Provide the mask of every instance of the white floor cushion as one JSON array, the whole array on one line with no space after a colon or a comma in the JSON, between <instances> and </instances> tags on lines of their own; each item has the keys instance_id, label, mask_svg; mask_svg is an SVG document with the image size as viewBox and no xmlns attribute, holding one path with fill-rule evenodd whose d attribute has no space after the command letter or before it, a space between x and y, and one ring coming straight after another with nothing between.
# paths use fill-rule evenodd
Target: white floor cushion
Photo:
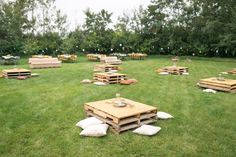
<instances>
[{"instance_id":1,"label":"white floor cushion","mask_svg":"<svg viewBox=\"0 0 236 157\"><path fill-rule=\"evenodd\" d=\"M106 124L100 124L96 125L93 125L86 128L82 131L81 131L80 135L85 136L99 137L104 136L107 134L108 125Z\"/></svg>"},{"instance_id":2,"label":"white floor cushion","mask_svg":"<svg viewBox=\"0 0 236 157\"><path fill-rule=\"evenodd\" d=\"M92 81L88 79L85 79L81 81L81 83L86 84L92 83Z\"/></svg>"},{"instance_id":3,"label":"white floor cushion","mask_svg":"<svg viewBox=\"0 0 236 157\"><path fill-rule=\"evenodd\" d=\"M175 118L173 116L168 113L159 111L157 113L157 118L160 119L166 119Z\"/></svg>"},{"instance_id":4,"label":"white floor cushion","mask_svg":"<svg viewBox=\"0 0 236 157\"><path fill-rule=\"evenodd\" d=\"M101 86L105 86L107 84L103 82L94 82L95 85Z\"/></svg>"},{"instance_id":5,"label":"white floor cushion","mask_svg":"<svg viewBox=\"0 0 236 157\"><path fill-rule=\"evenodd\" d=\"M142 125L142 126L134 130L133 133L136 133L142 135L146 135L150 136L154 135L160 131L162 129L159 127L148 125Z\"/></svg>"},{"instance_id":6,"label":"white floor cushion","mask_svg":"<svg viewBox=\"0 0 236 157\"><path fill-rule=\"evenodd\" d=\"M183 75L189 75L189 73L188 72L184 72L184 73L181 74Z\"/></svg>"},{"instance_id":7,"label":"white floor cushion","mask_svg":"<svg viewBox=\"0 0 236 157\"><path fill-rule=\"evenodd\" d=\"M214 93L215 95L216 91L212 89L204 89L203 92L212 93Z\"/></svg>"},{"instance_id":8,"label":"white floor cushion","mask_svg":"<svg viewBox=\"0 0 236 157\"><path fill-rule=\"evenodd\" d=\"M83 129L84 129L92 125L102 124L103 122L100 120L94 117L90 117L88 118L87 118L78 122L76 125L77 126L82 128Z\"/></svg>"},{"instance_id":9,"label":"white floor cushion","mask_svg":"<svg viewBox=\"0 0 236 157\"><path fill-rule=\"evenodd\" d=\"M166 72L161 72L158 74L163 75L168 75L170 73Z\"/></svg>"}]
</instances>

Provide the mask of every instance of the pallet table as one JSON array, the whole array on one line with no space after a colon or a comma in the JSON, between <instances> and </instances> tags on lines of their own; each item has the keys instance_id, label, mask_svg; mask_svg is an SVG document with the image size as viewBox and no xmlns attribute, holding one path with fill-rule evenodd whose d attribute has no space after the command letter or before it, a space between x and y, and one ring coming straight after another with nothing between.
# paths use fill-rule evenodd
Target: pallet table
<instances>
[{"instance_id":1,"label":"pallet table","mask_svg":"<svg viewBox=\"0 0 236 157\"><path fill-rule=\"evenodd\" d=\"M233 69L227 72L229 74L236 74L236 69Z\"/></svg>"},{"instance_id":2,"label":"pallet table","mask_svg":"<svg viewBox=\"0 0 236 157\"><path fill-rule=\"evenodd\" d=\"M58 58L29 58L30 69L31 68L54 68L61 67L61 61L58 60Z\"/></svg>"},{"instance_id":3,"label":"pallet table","mask_svg":"<svg viewBox=\"0 0 236 157\"><path fill-rule=\"evenodd\" d=\"M184 67L172 66L166 66L168 67L164 67L156 70L158 71L156 72L166 72L170 74L181 75L184 73L187 73L188 71L188 67Z\"/></svg>"},{"instance_id":4,"label":"pallet table","mask_svg":"<svg viewBox=\"0 0 236 157\"><path fill-rule=\"evenodd\" d=\"M122 64L122 61L115 56L113 57L104 57L100 58L100 61L105 64L117 65Z\"/></svg>"},{"instance_id":5,"label":"pallet table","mask_svg":"<svg viewBox=\"0 0 236 157\"><path fill-rule=\"evenodd\" d=\"M15 65L19 62L20 58L19 56L15 56L8 55L4 56L1 56L0 59L0 64L7 65Z\"/></svg>"},{"instance_id":6,"label":"pallet table","mask_svg":"<svg viewBox=\"0 0 236 157\"><path fill-rule=\"evenodd\" d=\"M13 68L15 69L7 69L2 71L3 77L8 78L18 78L16 77L22 76L31 77L31 70L23 69Z\"/></svg>"},{"instance_id":7,"label":"pallet table","mask_svg":"<svg viewBox=\"0 0 236 157\"><path fill-rule=\"evenodd\" d=\"M95 65L94 70L94 71L99 72L109 72L111 70L117 70L118 72L119 68L117 65L103 64L97 64L99 65Z\"/></svg>"},{"instance_id":8,"label":"pallet table","mask_svg":"<svg viewBox=\"0 0 236 157\"><path fill-rule=\"evenodd\" d=\"M117 84L121 82L121 81L126 79L126 74L114 73L95 73L93 79L96 81L102 82L110 84Z\"/></svg>"},{"instance_id":9,"label":"pallet table","mask_svg":"<svg viewBox=\"0 0 236 157\"><path fill-rule=\"evenodd\" d=\"M137 102L128 99L122 98L114 98L112 99L104 100L95 102L85 103L84 108L87 115L88 116L93 116L97 118L110 125L113 132L118 133L118 134L124 131L136 128L144 124L148 124L151 123L156 122L156 118L157 108L152 106ZM124 102L127 106L119 107L115 106L115 101L120 101Z\"/></svg>"},{"instance_id":10,"label":"pallet table","mask_svg":"<svg viewBox=\"0 0 236 157\"><path fill-rule=\"evenodd\" d=\"M218 78L205 78L207 79L202 79L200 80L198 85L203 88L207 88L217 90L226 92L235 93L236 91L236 80L226 79L219 80Z\"/></svg>"},{"instance_id":11,"label":"pallet table","mask_svg":"<svg viewBox=\"0 0 236 157\"><path fill-rule=\"evenodd\" d=\"M100 54L87 54L87 59L90 61L101 61L99 60L103 57L106 57L106 55Z\"/></svg>"},{"instance_id":12,"label":"pallet table","mask_svg":"<svg viewBox=\"0 0 236 157\"><path fill-rule=\"evenodd\" d=\"M75 62L77 59L77 55L73 55L66 54L62 55L58 55L58 59L63 62Z\"/></svg>"},{"instance_id":13,"label":"pallet table","mask_svg":"<svg viewBox=\"0 0 236 157\"><path fill-rule=\"evenodd\" d=\"M129 59L139 60L143 59L147 57L147 54L137 53L131 53L127 55L131 58Z\"/></svg>"}]
</instances>

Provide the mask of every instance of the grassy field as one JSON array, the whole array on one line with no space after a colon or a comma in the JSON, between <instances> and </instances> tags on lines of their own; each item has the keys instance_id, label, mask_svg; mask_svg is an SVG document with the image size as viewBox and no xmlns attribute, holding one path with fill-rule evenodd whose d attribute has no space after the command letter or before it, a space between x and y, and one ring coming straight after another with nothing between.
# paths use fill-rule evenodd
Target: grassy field
<instances>
[{"instance_id":1,"label":"grassy field","mask_svg":"<svg viewBox=\"0 0 236 157\"><path fill-rule=\"evenodd\" d=\"M98 63L88 61L83 57L79 58L78 63L70 64L63 64L63 68L49 69L41 69L33 70L34 73L39 73L40 77L32 78L22 81L11 79L0 79L0 157L7 157L36 156L49 157L67 156L72 157L140 157L195 156L210 156L215 157L230 156L232 157L236 155L236 95L228 93L218 92L215 94L203 93L201 89L196 86L197 81L202 78L217 76L220 72L236 68L236 60L231 59L207 58L192 58L192 63L186 62L184 57L178 65L188 66L190 70L190 76L168 76L158 75L154 72L156 68L172 64L169 57L155 56L142 61L126 61L120 66L123 68L122 72L127 74L129 78L136 78L139 82L132 86L110 85L101 87L93 85L81 85L80 81L87 78L91 80L93 72L93 66ZM134 134L130 131L117 135L109 131L107 136L100 138L95 138L81 137L79 134L81 129L74 126L78 121L85 118L83 107L83 103L99 100L113 98L117 92L123 97L127 98L157 107L158 109L172 114L176 118L168 121L159 121L153 124L163 129L156 135L151 137L142 136ZM27 61L25 58L17 67L28 68ZM235 75L225 75L226 78L236 79ZM0 66L0 70L7 68L13 68L13 66Z\"/></svg>"}]
</instances>

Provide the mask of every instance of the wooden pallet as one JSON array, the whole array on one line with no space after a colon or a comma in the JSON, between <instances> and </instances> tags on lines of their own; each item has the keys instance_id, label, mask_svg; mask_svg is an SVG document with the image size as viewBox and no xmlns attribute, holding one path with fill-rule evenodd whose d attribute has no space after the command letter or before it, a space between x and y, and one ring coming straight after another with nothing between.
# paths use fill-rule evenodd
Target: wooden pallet
<instances>
[{"instance_id":1,"label":"wooden pallet","mask_svg":"<svg viewBox=\"0 0 236 157\"><path fill-rule=\"evenodd\" d=\"M224 79L223 81L219 80L216 78L208 78L206 79L201 79L199 82L199 86L203 88L207 88L217 90L226 92L235 93L236 91L236 80Z\"/></svg>"},{"instance_id":2,"label":"wooden pallet","mask_svg":"<svg viewBox=\"0 0 236 157\"><path fill-rule=\"evenodd\" d=\"M26 69L20 69L16 68L14 69L10 69L4 70L2 71L3 77L8 78L17 78L18 76L22 76L31 77L31 71Z\"/></svg>"},{"instance_id":3,"label":"wooden pallet","mask_svg":"<svg viewBox=\"0 0 236 157\"><path fill-rule=\"evenodd\" d=\"M233 69L227 72L229 74L236 74L236 69Z\"/></svg>"},{"instance_id":4,"label":"wooden pallet","mask_svg":"<svg viewBox=\"0 0 236 157\"><path fill-rule=\"evenodd\" d=\"M118 72L119 68L117 65L103 64L97 64L99 65L95 65L94 70L94 71L99 72L108 72L110 70L117 70Z\"/></svg>"},{"instance_id":5,"label":"wooden pallet","mask_svg":"<svg viewBox=\"0 0 236 157\"><path fill-rule=\"evenodd\" d=\"M93 78L95 81L104 82L108 84L117 84L121 82L121 81L126 79L126 74L114 73L109 74L107 73L95 73Z\"/></svg>"},{"instance_id":6,"label":"wooden pallet","mask_svg":"<svg viewBox=\"0 0 236 157\"><path fill-rule=\"evenodd\" d=\"M111 57L103 57L99 60L103 63L113 65L117 65L122 64L122 61L115 56Z\"/></svg>"},{"instance_id":7,"label":"wooden pallet","mask_svg":"<svg viewBox=\"0 0 236 157\"><path fill-rule=\"evenodd\" d=\"M131 53L127 55L131 58L129 59L138 60L145 59L147 56L147 54L139 53Z\"/></svg>"},{"instance_id":8,"label":"wooden pallet","mask_svg":"<svg viewBox=\"0 0 236 157\"><path fill-rule=\"evenodd\" d=\"M188 67L184 67L172 66L166 66L168 67L164 67L156 70L158 72L166 72L170 74L178 75L182 75L183 73L188 72Z\"/></svg>"},{"instance_id":9,"label":"wooden pallet","mask_svg":"<svg viewBox=\"0 0 236 157\"><path fill-rule=\"evenodd\" d=\"M61 61L58 60L58 58L29 58L30 69L31 68L56 68L61 67Z\"/></svg>"},{"instance_id":10,"label":"wooden pallet","mask_svg":"<svg viewBox=\"0 0 236 157\"><path fill-rule=\"evenodd\" d=\"M110 125L113 131L118 134L124 131L136 128L144 124L148 124L151 123L156 122L156 117L157 109L154 107L137 102L128 99L122 98L118 98L127 103L127 106L123 107L118 107L114 106L114 101L118 99L116 98L112 99L111 99L94 102L84 104L84 108L87 115L88 116L93 116L97 118Z\"/></svg>"},{"instance_id":11,"label":"wooden pallet","mask_svg":"<svg viewBox=\"0 0 236 157\"><path fill-rule=\"evenodd\" d=\"M75 62L77 59L77 55L70 55L67 54L63 55L58 55L58 59L63 62Z\"/></svg>"},{"instance_id":12,"label":"wooden pallet","mask_svg":"<svg viewBox=\"0 0 236 157\"><path fill-rule=\"evenodd\" d=\"M101 61L99 60L103 57L106 57L106 55L100 54L87 54L87 59L90 61Z\"/></svg>"},{"instance_id":13,"label":"wooden pallet","mask_svg":"<svg viewBox=\"0 0 236 157\"><path fill-rule=\"evenodd\" d=\"M33 55L32 58L52 58L52 56L44 55Z\"/></svg>"}]
</instances>

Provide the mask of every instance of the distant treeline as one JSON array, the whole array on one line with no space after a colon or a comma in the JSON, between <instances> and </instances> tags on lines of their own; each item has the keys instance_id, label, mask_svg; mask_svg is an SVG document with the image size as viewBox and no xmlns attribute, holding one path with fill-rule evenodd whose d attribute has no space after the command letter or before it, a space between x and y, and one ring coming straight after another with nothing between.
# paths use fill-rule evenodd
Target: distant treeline
<instances>
[{"instance_id":1,"label":"distant treeline","mask_svg":"<svg viewBox=\"0 0 236 157\"><path fill-rule=\"evenodd\" d=\"M81 53L85 52L98 53L105 53L107 54L117 52L123 53L140 52L151 54L192 55L201 56L236 57L236 0L155 0L151 0L150 5L146 8L141 7L135 10L131 13L125 13L118 18L118 22L114 24L111 19L112 14L105 10L96 13L88 9L84 11L86 18L85 23L69 33L68 28L67 17L60 12L55 6L55 0L17 0L9 2L0 1L0 55L6 54L19 55L45 54L54 55L64 53Z\"/></svg>"}]
</instances>

